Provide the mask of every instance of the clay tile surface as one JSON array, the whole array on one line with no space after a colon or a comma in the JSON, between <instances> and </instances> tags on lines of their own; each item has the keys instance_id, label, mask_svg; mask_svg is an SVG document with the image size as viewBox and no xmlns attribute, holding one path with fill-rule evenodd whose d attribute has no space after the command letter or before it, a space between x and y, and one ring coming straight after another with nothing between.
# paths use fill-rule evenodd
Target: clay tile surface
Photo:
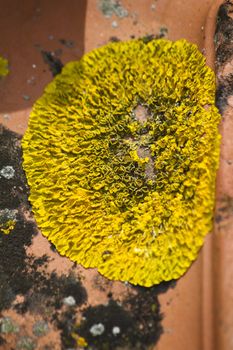
<instances>
[{"instance_id":1,"label":"clay tile surface","mask_svg":"<svg viewBox=\"0 0 233 350\"><path fill-rule=\"evenodd\" d=\"M9 61L9 74L0 79L0 220L7 232L0 235L0 349L36 349L43 350L76 349L117 350L121 349L186 350L224 350L233 349L232 334L233 315L232 308L233 298L232 289L232 233L233 194L232 115L233 111L232 82L232 41L233 25L231 1L193 0L143 0L98 0L42 1L16 0L12 2L2 1L0 15L0 56ZM29 117L33 104L43 93L45 86L60 72L66 63L80 59L83 54L111 42L143 37L149 40L154 36L174 40L185 39L197 45L200 51L206 56L208 65L216 70L217 82L216 102L222 116L220 131L222 135L220 165L217 177L217 198L213 233L208 235L197 259L182 278L176 281L164 282L149 288L109 280L101 275L94 269L86 269L59 254L56 249L40 232L35 222L28 199L29 189L22 165L21 139L27 128ZM144 118L144 110L139 110L137 114Z\"/></svg>"}]
</instances>

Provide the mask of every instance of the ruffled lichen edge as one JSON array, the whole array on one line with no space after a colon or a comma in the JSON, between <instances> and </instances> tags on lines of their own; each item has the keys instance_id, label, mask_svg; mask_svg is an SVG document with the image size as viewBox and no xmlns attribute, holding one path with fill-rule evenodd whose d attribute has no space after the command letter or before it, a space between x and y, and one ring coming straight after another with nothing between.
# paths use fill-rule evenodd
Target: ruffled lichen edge
<instances>
[{"instance_id":1,"label":"ruffled lichen edge","mask_svg":"<svg viewBox=\"0 0 233 350\"><path fill-rule=\"evenodd\" d=\"M220 136L218 130L220 117L215 104L215 75L205 64L205 59L195 45L182 40L173 43L163 39L145 43L141 40L109 44L86 55L79 61L67 64L59 75L47 87L44 94L36 103L30 116L29 127L23 139L24 166L31 192L30 199L37 222L44 235L54 243L59 252L86 267L97 267L99 272L111 279L125 281L146 286L181 277L196 257L207 233L211 230L215 195L215 180L219 157ZM139 147L149 149L154 165L154 179L146 177L146 166L149 157L139 155ZM135 119L134 112L138 105L144 106L150 115L146 121L142 123ZM149 131L143 136L145 127Z\"/></svg>"}]
</instances>

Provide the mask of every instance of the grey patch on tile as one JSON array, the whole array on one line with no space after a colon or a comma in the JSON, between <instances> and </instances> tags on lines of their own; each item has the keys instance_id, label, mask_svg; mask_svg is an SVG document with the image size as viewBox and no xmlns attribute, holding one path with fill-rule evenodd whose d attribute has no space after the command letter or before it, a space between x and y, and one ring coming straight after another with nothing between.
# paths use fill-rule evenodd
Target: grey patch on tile
<instances>
[{"instance_id":1,"label":"grey patch on tile","mask_svg":"<svg viewBox=\"0 0 233 350\"><path fill-rule=\"evenodd\" d=\"M128 16L129 15L128 10L124 8L118 0L99 0L99 8L105 17L109 18L113 15L115 15L120 18L123 18Z\"/></svg>"},{"instance_id":2,"label":"grey patch on tile","mask_svg":"<svg viewBox=\"0 0 233 350\"><path fill-rule=\"evenodd\" d=\"M28 79L27 80L27 84L32 85L36 84L35 83L35 78L36 77L32 76Z\"/></svg>"},{"instance_id":3,"label":"grey patch on tile","mask_svg":"<svg viewBox=\"0 0 233 350\"><path fill-rule=\"evenodd\" d=\"M19 332L19 326L9 317L2 317L4 318L0 319L0 332L3 333L7 334L11 333L15 333Z\"/></svg>"},{"instance_id":4,"label":"grey patch on tile","mask_svg":"<svg viewBox=\"0 0 233 350\"><path fill-rule=\"evenodd\" d=\"M30 96L28 95L24 95L22 96L25 101L29 101L30 100Z\"/></svg>"},{"instance_id":5,"label":"grey patch on tile","mask_svg":"<svg viewBox=\"0 0 233 350\"><path fill-rule=\"evenodd\" d=\"M118 26L118 22L117 21L113 21L112 24L112 28L117 28Z\"/></svg>"},{"instance_id":6,"label":"grey patch on tile","mask_svg":"<svg viewBox=\"0 0 233 350\"><path fill-rule=\"evenodd\" d=\"M1 223L11 220L16 221L16 218L18 211L17 209L10 209L6 208L4 209L0 209L0 223Z\"/></svg>"},{"instance_id":7,"label":"grey patch on tile","mask_svg":"<svg viewBox=\"0 0 233 350\"><path fill-rule=\"evenodd\" d=\"M67 306L75 306L76 304L76 302L73 296L69 296L63 299L63 304L65 304Z\"/></svg>"},{"instance_id":8,"label":"grey patch on tile","mask_svg":"<svg viewBox=\"0 0 233 350\"><path fill-rule=\"evenodd\" d=\"M49 328L47 322L42 320L38 321L33 325L33 334L38 337L41 337L45 335L49 332Z\"/></svg>"},{"instance_id":9,"label":"grey patch on tile","mask_svg":"<svg viewBox=\"0 0 233 350\"><path fill-rule=\"evenodd\" d=\"M95 336L99 336L103 334L105 330L105 328L103 324L101 323L97 323L99 324L95 324L90 328L90 332L95 338Z\"/></svg>"},{"instance_id":10,"label":"grey patch on tile","mask_svg":"<svg viewBox=\"0 0 233 350\"><path fill-rule=\"evenodd\" d=\"M31 338L27 336L24 336L20 338L17 343L16 348L22 350L32 350L36 349L36 345L35 341Z\"/></svg>"},{"instance_id":11,"label":"grey patch on tile","mask_svg":"<svg viewBox=\"0 0 233 350\"><path fill-rule=\"evenodd\" d=\"M15 171L13 167L11 166L4 166L0 171L0 176L1 176L7 179L12 179L14 177L15 173Z\"/></svg>"}]
</instances>

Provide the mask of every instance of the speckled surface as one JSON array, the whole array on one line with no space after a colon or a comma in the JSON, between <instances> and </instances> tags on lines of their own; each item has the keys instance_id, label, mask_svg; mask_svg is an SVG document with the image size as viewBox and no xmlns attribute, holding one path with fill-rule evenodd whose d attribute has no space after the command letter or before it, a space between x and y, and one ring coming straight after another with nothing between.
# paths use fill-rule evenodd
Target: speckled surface
<instances>
[{"instance_id":1,"label":"speckled surface","mask_svg":"<svg viewBox=\"0 0 233 350\"><path fill-rule=\"evenodd\" d=\"M8 235L1 236L0 300L1 316L0 348L4 350L17 349L81 349L88 343L88 349L106 350L123 349L150 349L165 350L173 348L179 350L214 349L228 349L230 334L224 344L220 334L217 348L212 326L213 318L207 316L214 311L210 296L211 284L211 241L210 236L201 254L185 276L176 283L164 284L149 289L137 288L117 282L112 282L97 274L95 270L86 270L59 256L46 239L41 236L30 213L30 205L27 200L28 191L21 165L20 139L26 128L29 114L32 104L42 93L45 86L66 62L77 59L85 52L102 45L110 40L125 39L153 34L166 36L171 39L185 38L197 44L202 51L209 46L204 43L205 21L213 1L152 0L138 1L122 0L117 9L104 11L97 0L64 2L58 0L17 1L5 3L0 15L0 31L8 34L1 37L0 54L10 60L10 75L0 81L0 91L1 151L3 155L0 167L13 166L15 173L11 179L1 178L1 209L15 210L16 222L14 230ZM225 265L217 268L219 278L223 276L222 270L230 261L230 247L225 246L221 254ZM226 214L229 225L225 228L224 220L220 224L221 233L226 229L229 237L231 230L231 205L226 200ZM232 197L230 174L222 183L222 191ZM218 301L222 302L225 289L219 286ZM230 117L223 137L230 141L231 136L226 134L230 129ZM231 144L226 141L224 148L229 160L232 156L228 154ZM216 325L225 317L222 310ZM225 324L229 328L231 319L229 315ZM230 166L223 162L222 171ZM220 172L220 180L226 176ZM230 288L230 274L227 280ZM216 20L213 13L212 23Z\"/></svg>"}]
</instances>

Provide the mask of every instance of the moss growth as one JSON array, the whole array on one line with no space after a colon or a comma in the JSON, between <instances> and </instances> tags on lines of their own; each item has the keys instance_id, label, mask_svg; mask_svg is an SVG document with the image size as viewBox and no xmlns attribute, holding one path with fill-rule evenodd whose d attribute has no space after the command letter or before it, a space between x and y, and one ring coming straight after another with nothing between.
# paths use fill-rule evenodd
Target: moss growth
<instances>
[{"instance_id":1,"label":"moss growth","mask_svg":"<svg viewBox=\"0 0 233 350\"><path fill-rule=\"evenodd\" d=\"M0 56L0 77L6 76L9 72L8 67L8 62L7 60Z\"/></svg>"},{"instance_id":2,"label":"moss growth","mask_svg":"<svg viewBox=\"0 0 233 350\"><path fill-rule=\"evenodd\" d=\"M87 267L97 267L101 273L111 279L129 281L134 284L148 286L179 277L184 273L196 257L206 235L211 229L213 212L216 169L218 165L220 136L218 132L219 114L214 104L215 96L215 75L205 64L205 59L196 46L182 40L176 42L160 39L146 43L142 40L111 43L84 56L80 61L67 64L59 75L47 87L44 94L36 103L30 116L29 127L23 139L24 167L31 190L30 199L37 222L43 233L54 244L60 253Z\"/></svg>"}]
</instances>

